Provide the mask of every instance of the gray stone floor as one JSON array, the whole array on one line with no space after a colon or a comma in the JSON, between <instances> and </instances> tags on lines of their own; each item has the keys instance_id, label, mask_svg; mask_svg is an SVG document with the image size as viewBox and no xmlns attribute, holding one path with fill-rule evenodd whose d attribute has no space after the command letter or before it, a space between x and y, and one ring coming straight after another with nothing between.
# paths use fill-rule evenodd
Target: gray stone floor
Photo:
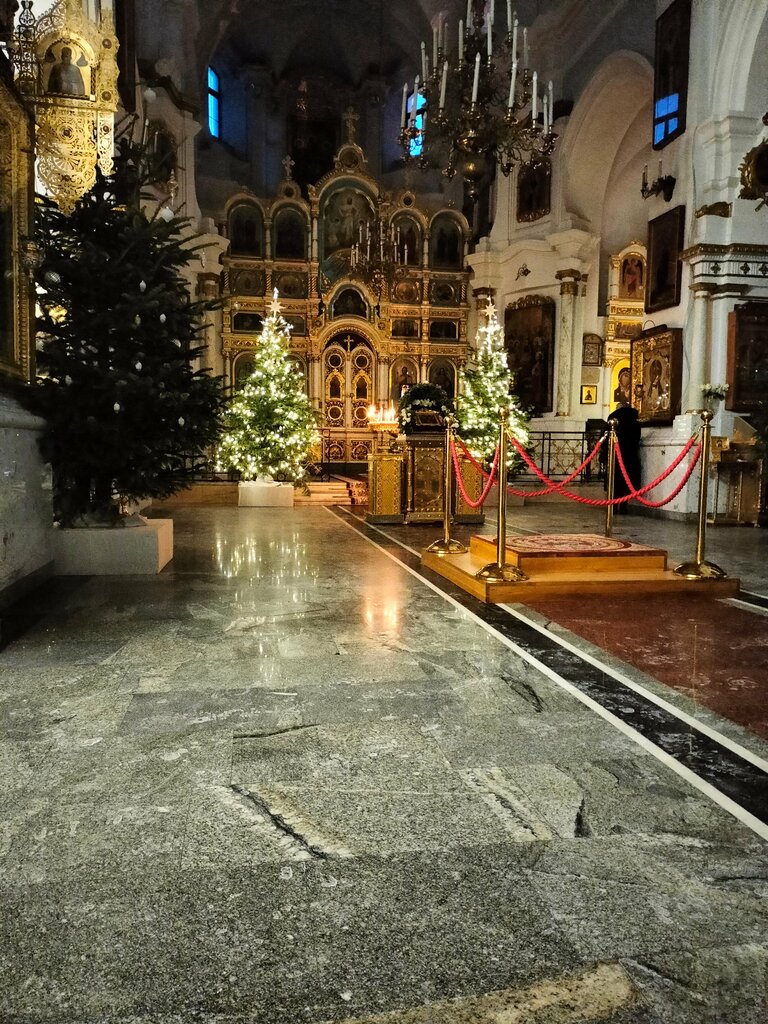
<instances>
[{"instance_id":1,"label":"gray stone floor","mask_svg":"<svg viewBox=\"0 0 768 1024\"><path fill-rule=\"evenodd\" d=\"M174 563L160 576L65 581L49 588L28 631L0 654L0 1020L7 1022L273 1024L354 1020L384 1024L528 1024L764 1024L768 1017L768 845L660 761L530 666L470 618L323 509L269 510L178 509ZM711 555L747 570L752 588L765 591L764 531L722 530L712 542ZM688 556L691 527L627 518L622 531L641 540L660 528L670 548ZM525 527L528 510L511 510L511 526ZM549 529L565 513L551 506Z\"/></svg>"}]
</instances>

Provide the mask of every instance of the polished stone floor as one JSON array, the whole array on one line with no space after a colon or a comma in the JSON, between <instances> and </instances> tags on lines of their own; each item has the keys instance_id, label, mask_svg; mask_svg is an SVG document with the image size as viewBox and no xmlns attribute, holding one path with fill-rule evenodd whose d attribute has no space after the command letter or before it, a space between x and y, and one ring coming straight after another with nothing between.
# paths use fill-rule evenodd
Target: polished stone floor
<instances>
[{"instance_id":1,"label":"polished stone floor","mask_svg":"<svg viewBox=\"0 0 768 1024\"><path fill-rule=\"evenodd\" d=\"M350 510L175 509L176 558L157 578L59 579L14 612L18 637L0 652L0 1020L14 1023L229 1024L357 1021L408 1024L764 1024L768 1017L768 746L751 723L766 713L757 688L750 686L751 714L731 715L729 701L704 702L687 679L663 678L661 659L634 664L623 649L586 630L583 607L485 609L421 571L413 553L434 528L371 530ZM713 531L710 555L745 578L752 594L767 594L764 531ZM586 513L551 506L511 511L511 529L584 531L596 526ZM765 647L767 618L758 603L723 604L723 642L738 630L743 647ZM680 558L690 556L690 527L627 517L620 530L632 539L662 543ZM642 613L650 633L662 619L685 618L686 608L639 612L617 599L615 617L634 623Z\"/></svg>"}]
</instances>

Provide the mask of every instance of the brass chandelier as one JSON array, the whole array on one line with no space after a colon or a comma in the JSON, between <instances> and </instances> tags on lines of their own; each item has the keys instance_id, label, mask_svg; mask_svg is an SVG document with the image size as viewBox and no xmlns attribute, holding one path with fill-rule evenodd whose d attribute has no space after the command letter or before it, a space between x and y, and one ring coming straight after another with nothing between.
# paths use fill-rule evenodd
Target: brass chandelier
<instances>
[{"instance_id":1,"label":"brass chandelier","mask_svg":"<svg viewBox=\"0 0 768 1024\"><path fill-rule=\"evenodd\" d=\"M459 21L456 52L449 46L447 26L442 21L433 30L431 68L425 43L421 42L421 75L416 77L409 104L409 85L404 85L399 139L406 163L418 162L421 167L441 166L446 177L451 180L459 170L467 186L468 197L475 202L482 180L495 161L506 177L516 164L540 165L548 161L558 135L552 131L553 92L551 80L545 90L530 66L527 28L520 28L510 0L506 3L506 31L496 31L495 0L487 0L484 8L468 0L466 21Z\"/></svg>"}]
</instances>

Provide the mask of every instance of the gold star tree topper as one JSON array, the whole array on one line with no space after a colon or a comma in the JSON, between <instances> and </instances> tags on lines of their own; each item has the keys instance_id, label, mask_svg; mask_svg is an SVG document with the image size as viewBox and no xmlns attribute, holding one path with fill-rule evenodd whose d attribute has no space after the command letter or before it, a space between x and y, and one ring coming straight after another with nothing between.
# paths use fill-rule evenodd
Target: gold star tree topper
<instances>
[{"instance_id":1,"label":"gold star tree topper","mask_svg":"<svg viewBox=\"0 0 768 1024\"><path fill-rule=\"evenodd\" d=\"M487 317L489 321L495 319L497 312L496 308L490 296L487 296L487 304L485 312Z\"/></svg>"}]
</instances>

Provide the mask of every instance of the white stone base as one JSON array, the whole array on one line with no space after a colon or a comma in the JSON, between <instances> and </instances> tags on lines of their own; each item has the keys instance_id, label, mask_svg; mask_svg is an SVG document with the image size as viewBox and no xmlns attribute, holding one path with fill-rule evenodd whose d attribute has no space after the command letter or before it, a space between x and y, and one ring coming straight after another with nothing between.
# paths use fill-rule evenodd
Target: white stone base
<instances>
[{"instance_id":1,"label":"white stone base","mask_svg":"<svg viewBox=\"0 0 768 1024\"><path fill-rule=\"evenodd\" d=\"M241 481L238 486L238 505L254 507L293 507L294 501L294 487L292 483L288 483L253 481Z\"/></svg>"},{"instance_id":2,"label":"white stone base","mask_svg":"<svg viewBox=\"0 0 768 1024\"><path fill-rule=\"evenodd\" d=\"M52 531L52 543L55 575L122 575L158 573L173 557L173 519L154 519L146 521L145 525L133 527L64 529L56 527Z\"/></svg>"}]
</instances>

